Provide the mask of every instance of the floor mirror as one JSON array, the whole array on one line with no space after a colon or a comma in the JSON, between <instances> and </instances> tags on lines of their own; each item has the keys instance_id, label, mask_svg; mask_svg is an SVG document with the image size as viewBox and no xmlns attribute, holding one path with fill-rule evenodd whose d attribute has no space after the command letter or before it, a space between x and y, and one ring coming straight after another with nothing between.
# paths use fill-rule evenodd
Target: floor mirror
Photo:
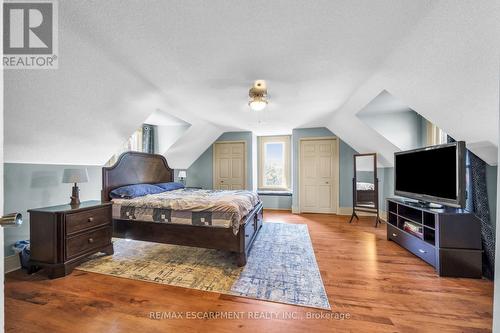
<instances>
[{"instance_id":1,"label":"floor mirror","mask_svg":"<svg viewBox=\"0 0 500 333\"><path fill-rule=\"evenodd\" d=\"M355 154L353 163L354 167L353 188L353 211L349 223L351 223L354 218L359 219L358 212L372 213L376 216L375 225L376 228L381 221L379 215L379 199L377 169L377 153L368 153L364 154Z\"/></svg>"}]
</instances>

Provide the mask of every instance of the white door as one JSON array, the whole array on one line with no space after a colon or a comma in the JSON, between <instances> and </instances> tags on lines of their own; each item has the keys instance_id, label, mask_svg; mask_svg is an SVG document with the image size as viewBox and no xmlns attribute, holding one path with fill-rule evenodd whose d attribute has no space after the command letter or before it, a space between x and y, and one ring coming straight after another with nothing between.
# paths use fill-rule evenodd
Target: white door
<instances>
[{"instance_id":1,"label":"white door","mask_svg":"<svg viewBox=\"0 0 500 333\"><path fill-rule=\"evenodd\" d=\"M214 183L213 185L214 189L227 190L236 190L245 189L245 172L246 168L245 151L245 143L239 142L232 143L228 142L229 143L214 143Z\"/></svg>"},{"instance_id":2,"label":"white door","mask_svg":"<svg viewBox=\"0 0 500 333\"><path fill-rule=\"evenodd\" d=\"M300 207L300 212L325 213L337 213L338 175L338 156L336 139L328 139L326 140L302 140L300 146L300 181L300 191L299 195Z\"/></svg>"}]
</instances>

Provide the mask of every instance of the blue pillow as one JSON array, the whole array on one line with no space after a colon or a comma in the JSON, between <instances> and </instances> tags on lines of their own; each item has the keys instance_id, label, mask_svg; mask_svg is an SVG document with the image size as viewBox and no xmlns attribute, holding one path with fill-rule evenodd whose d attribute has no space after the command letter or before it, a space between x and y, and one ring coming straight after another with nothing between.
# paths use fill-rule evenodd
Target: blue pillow
<instances>
[{"instance_id":1,"label":"blue pillow","mask_svg":"<svg viewBox=\"0 0 500 333\"><path fill-rule=\"evenodd\" d=\"M121 187L115 189L110 192L110 198L125 198L130 199L151 194L157 194L166 191L161 187L149 184L136 184L134 185L129 185Z\"/></svg>"},{"instance_id":2,"label":"blue pillow","mask_svg":"<svg viewBox=\"0 0 500 333\"><path fill-rule=\"evenodd\" d=\"M162 183L154 184L159 187L160 187L166 191L170 191L180 189L185 188L184 184L176 182L167 182L166 183Z\"/></svg>"}]
</instances>

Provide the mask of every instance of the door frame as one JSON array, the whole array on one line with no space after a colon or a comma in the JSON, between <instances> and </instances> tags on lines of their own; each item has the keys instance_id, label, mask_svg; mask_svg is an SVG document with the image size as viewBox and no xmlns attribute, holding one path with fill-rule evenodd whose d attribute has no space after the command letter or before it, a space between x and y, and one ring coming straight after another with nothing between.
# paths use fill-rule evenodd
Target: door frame
<instances>
[{"instance_id":1,"label":"door frame","mask_svg":"<svg viewBox=\"0 0 500 333\"><path fill-rule=\"evenodd\" d=\"M336 199L333 203L336 212L331 214L339 215L340 187L340 167L339 163L340 157L340 139L336 136L328 136L326 137L309 137L299 138L298 147L298 154L297 158L298 162L297 170L298 174L297 180L298 196L297 205L298 213L302 213L301 204L302 190L301 183L301 179L302 175L301 170L301 147L303 141L312 141L331 140L335 140L336 151L337 153L334 157L334 165L337 171L337 175L336 179L334 183L335 187L334 192L336 196Z\"/></svg>"},{"instance_id":2,"label":"door frame","mask_svg":"<svg viewBox=\"0 0 500 333\"><path fill-rule=\"evenodd\" d=\"M226 144L239 143L243 143L244 147L244 151L243 155L244 161L243 165L244 167L243 173L244 181L244 190L247 190L248 183L247 180L247 142L244 140L235 140L231 141L215 141L212 146L213 150L212 155L213 179L212 180L212 188L215 189L216 171L216 150L215 148L217 144Z\"/></svg>"}]
</instances>

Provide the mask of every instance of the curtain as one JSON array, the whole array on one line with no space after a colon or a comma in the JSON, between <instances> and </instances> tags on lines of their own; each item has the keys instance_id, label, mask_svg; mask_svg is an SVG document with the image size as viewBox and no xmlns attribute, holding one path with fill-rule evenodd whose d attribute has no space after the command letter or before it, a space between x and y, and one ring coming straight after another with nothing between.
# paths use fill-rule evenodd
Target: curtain
<instances>
[{"instance_id":1,"label":"curtain","mask_svg":"<svg viewBox=\"0 0 500 333\"><path fill-rule=\"evenodd\" d=\"M492 280L494 276L495 256L495 233L494 228L490 219L490 212L488 200L486 176L486 163L481 159L467 149L466 152L466 187L467 191L466 210L475 213L481 221L481 229L483 252L483 275ZM448 136L448 142L455 142L452 138Z\"/></svg>"},{"instance_id":2,"label":"curtain","mask_svg":"<svg viewBox=\"0 0 500 333\"><path fill-rule=\"evenodd\" d=\"M155 153L155 125L143 124L142 129L142 151L148 153Z\"/></svg>"},{"instance_id":3,"label":"curtain","mask_svg":"<svg viewBox=\"0 0 500 333\"><path fill-rule=\"evenodd\" d=\"M483 248L483 275L492 280L494 275L495 243L494 228L490 220L490 213L488 199L486 180L486 163L474 154L467 150L468 169L469 197L467 201L467 209L475 213L481 219L481 228Z\"/></svg>"}]
</instances>

